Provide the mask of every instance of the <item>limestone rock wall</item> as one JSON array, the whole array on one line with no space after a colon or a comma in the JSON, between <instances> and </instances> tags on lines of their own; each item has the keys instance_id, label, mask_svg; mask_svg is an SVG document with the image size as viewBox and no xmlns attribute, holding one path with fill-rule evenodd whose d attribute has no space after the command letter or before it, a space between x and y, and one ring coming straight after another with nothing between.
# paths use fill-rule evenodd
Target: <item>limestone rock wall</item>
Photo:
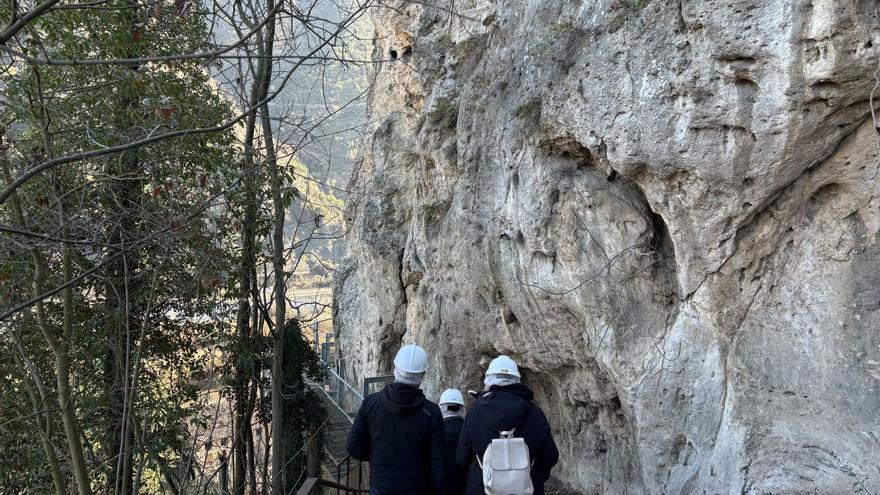
<instances>
[{"instance_id":1,"label":"limestone rock wall","mask_svg":"<svg viewBox=\"0 0 880 495\"><path fill-rule=\"evenodd\" d=\"M476 388L489 359L502 352L515 357L551 421L563 460L554 473L584 493L841 493L880 492L880 162L869 102L880 57L880 0L433 0L425 3L399 2L375 11L377 78L370 98L371 128L352 180L350 258L337 275L335 320L347 372L358 378L387 370L400 343L415 341L427 348L432 361L427 392L436 395L443 387Z\"/></svg>"}]
</instances>

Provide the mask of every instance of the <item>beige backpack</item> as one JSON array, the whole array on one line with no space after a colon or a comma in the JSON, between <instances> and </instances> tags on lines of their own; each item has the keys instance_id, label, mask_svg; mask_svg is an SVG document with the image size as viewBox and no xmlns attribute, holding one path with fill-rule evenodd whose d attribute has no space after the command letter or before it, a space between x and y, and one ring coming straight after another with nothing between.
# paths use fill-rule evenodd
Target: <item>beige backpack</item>
<instances>
[{"instance_id":1,"label":"beige backpack","mask_svg":"<svg viewBox=\"0 0 880 495\"><path fill-rule=\"evenodd\" d=\"M477 461L482 470L485 495L531 495L534 491L530 473L531 469L530 455L528 447L523 438L514 438L514 430L500 432L500 438L494 439L486 449L481 462L478 456Z\"/></svg>"}]
</instances>

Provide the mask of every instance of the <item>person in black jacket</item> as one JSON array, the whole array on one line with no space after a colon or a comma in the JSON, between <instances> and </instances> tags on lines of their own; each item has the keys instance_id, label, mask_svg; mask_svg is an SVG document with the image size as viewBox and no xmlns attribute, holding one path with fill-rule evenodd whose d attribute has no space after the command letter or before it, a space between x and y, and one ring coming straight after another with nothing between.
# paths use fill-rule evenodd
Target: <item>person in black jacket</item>
<instances>
[{"instance_id":1,"label":"person in black jacket","mask_svg":"<svg viewBox=\"0 0 880 495\"><path fill-rule=\"evenodd\" d=\"M367 396L359 409L347 440L347 450L352 457L370 463L370 495L446 495L444 456L445 431L441 412L437 405L426 399L419 387L427 367L427 355L421 347L411 344L401 348L394 360L394 382L387 385L379 392Z\"/></svg>"},{"instance_id":2,"label":"person in black jacket","mask_svg":"<svg viewBox=\"0 0 880 495\"><path fill-rule=\"evenodd\" d=\"M488 389L480 394L465 419L456 451L456 462L467 471L466 495L482 495L484 491L482 480L482 471L476 459L481 459L486 449L493 439L499 438L500 432L514 429L514 436L524 438L532 461L531 476L535 495L544 495L544 485L559 457L558 449L553 439L549 423L541 409L533 403L533 392L521 383L517 365L507 356L502 355L492 361L486 373L485 384Z\"/></svg>"},{"instance_id":3,"label":"person in black jacket","mask_svg":"<svg viewBox=\"0 0 880 495\"><path fill-rule=\"evenodd\" d=\"M461 392L456 389L447 389L440 396L439 404L443 417L445 432L445 460L446 464L448 493L452 495L462 495L464 492L465 474L455 461L455 452L462 427L464 423L464 401Z\"/></svg>"}]
</instances>

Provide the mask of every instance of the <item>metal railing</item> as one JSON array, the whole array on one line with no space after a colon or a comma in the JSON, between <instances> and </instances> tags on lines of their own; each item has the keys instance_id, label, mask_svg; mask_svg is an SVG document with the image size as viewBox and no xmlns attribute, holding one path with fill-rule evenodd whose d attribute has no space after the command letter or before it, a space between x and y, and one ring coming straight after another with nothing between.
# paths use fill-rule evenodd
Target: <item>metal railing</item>
<instances>
[{"instance_id":1,"label":"metal railing","mask_svg":"<svg viewBox=\"0 0 880 495\"><path fill-rule=\"evenodd\" d=\"M395 376L388 374L390 375L380 375L378 376L365 378L363 382L363 398L370 394L379 391L385 384L393 381Z\"/></svg>"},{"instance_id":2,"label":"metal railing","mask_svg":"<svg viewBox=\"0 0 880 495\"><path fill-rule=\"evenodd\" d=\"M320 495L322 492L321 488L326 488L330 492L335 489L336 494L362 494L369 493L369 489L351 487L343 484L319 478L308 478L296 493L296 495Z\"/></svg>"},{"instance_id":3,"label":"metal railing","mask_svg":"<svg viewBox=\"0 0 880 495\"><path fill-rule=\"evenodd\" d=\"M363 401L364 396L353 387L333 369L327 366L325 379L319 385L319 390L323 392L334 406L348 418L349 422L353 423L355 416Z\"/></svg>"},{"instance_id":4,"label":"metal railing","mask_svg":"<svg viewBox=\"0 0 880 495\"><path fill-rule=\"evenodd\" d=\"M335 478L336 482L350 487L359 489L364 488L366 477L365 479L364 463L348 455L336 465ZM351 466L354 462L354 468Z\"/></svg>"}]
</instances>

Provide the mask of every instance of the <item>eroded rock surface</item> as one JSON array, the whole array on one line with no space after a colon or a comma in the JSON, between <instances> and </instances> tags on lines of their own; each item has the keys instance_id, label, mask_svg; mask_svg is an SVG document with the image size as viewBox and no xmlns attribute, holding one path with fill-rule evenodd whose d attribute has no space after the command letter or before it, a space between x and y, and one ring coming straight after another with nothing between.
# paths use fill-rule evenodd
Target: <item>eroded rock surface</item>
<instances>
[{"instance_id":1,"label":"eroded rock surface","mask_svg":"<svg viewBox=\"0 0 880 495\"><path fill-rule=\"evenodd\" d=\"M507 1L436 0L374 11L378 76L371 98L372 128L352 183L350 258L336 278L337 329L348 372L358 378L387 370L400 343L414 341L426 347L433 361L427 390L435 395L445 386L476 388L488 359L502 352L514 356L551 420L563 459L555 474L584 493L877 493L880 488L880 186L877 138L868 103L880 57L880 3L876 0L513 0Z\"/></svg>"}]
</instances>

